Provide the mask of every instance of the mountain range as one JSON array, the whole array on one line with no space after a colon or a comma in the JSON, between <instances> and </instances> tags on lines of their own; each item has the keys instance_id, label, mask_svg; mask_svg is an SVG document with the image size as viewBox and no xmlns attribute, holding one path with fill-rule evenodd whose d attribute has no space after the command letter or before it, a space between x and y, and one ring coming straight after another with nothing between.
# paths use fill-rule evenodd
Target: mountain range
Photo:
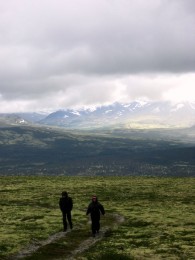
<instances>
[{"instance_id":1,"label":"mountain range","mask_svg":"<svg viewBox=\"0 0 195 260\"><path fill-rule=\"evenodd\" d=\"M56 111L52 113L24 113L4 114L0 114L0 123L25 124L36 124L52 126L58 126L68 128L84 129L117 127L130 128L163 128L186 127L190 127L195 125L195 102L186 102L174 104L167 102L152 102L134 101L132 102L123 104L121 103L115 103L108 105L96 107L92 109L91 108L83 109L64 109Z\"/></svg>"},{"instance_id":2,"label":"mountain range","mask_svg":"<svg viewBox=\"0 0 195 260\"><path fill-rule=\"evenodd\" d=\"M168 176L194 176L195 126L195 108L194 103L187 103L171 104L167 102L139 102L135 101L128 104L115 103L107 106L103 106L92 109L67 109L56 111L52 113L26 113L0 114L0 156L1 160L0 175L29 175L33 174L40 175L109 175L135 175Z\"/></svg>"}]
</instances>

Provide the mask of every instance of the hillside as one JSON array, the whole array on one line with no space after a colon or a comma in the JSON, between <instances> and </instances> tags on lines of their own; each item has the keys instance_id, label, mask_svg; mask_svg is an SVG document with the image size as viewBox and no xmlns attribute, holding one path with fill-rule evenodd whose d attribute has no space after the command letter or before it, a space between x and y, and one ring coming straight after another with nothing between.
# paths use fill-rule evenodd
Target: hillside
<instances>
[{"instance_id":1,"label":"hillside","mask_svg":"<svg viewBox=\"0 0 195 260\"><path fill-rule=\"evenodd\" d=\"M0 259L8 260L25 259L31 260L58 259L94 259L98 260L119 259L125 260L140 259L195 259L195 227L194 223L195 179L191 178L125 177L83 177L25 176L0 177L0 188L2 196L0 203L1 209L0 242ZM106 214L101 217L101 226L99 235L92 237L89 219L86 215L86 208L90 202L92 194L96 194L105 208ZM66 188L75 203L72 211L73 229L63 233L62 216L58 204L61 193ZM118 217L124 220L118 222Z\"/></svg>"},{"instance_id":2,"label":"hillside","mask_svg":"<svg viewBox=\"0 0 195 260\"><path fill-rule=\"evenodd\" d=\"M177 132L160 130L150 131L120 130L92 132L70 132L57 128L34 127L26 126L13 126L9 127L3 126L0 132L0 159L1 157L0 172L1 175L29 175L33 174L40 175L85 175L89 176L94 175L136 175L169 176L194 176L195 158L194 159L195 149L195 145L191 141L194 137L190 129L186 130L185 129Z\"/></svg>"}]
</instances>

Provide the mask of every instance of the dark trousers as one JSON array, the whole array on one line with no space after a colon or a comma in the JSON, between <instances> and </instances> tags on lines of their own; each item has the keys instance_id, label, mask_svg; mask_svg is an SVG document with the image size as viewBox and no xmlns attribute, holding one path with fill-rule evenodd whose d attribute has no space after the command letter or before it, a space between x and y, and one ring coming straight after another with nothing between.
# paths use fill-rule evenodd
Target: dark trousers
<instances>
[{"instance_id":1,"label":"dark trousers","mask_svg":"<svg viewBox=\"0 0 195 260\"><path fill-rule=\"evenodd\" d=\"M68 230L67 229L67 220L69 224L71 229L72 229L72 224L71 215L71 211L67 211L69 212L62 212L63 216L63 221L64 231Z\"/></svg>"},{"instance_id":2,"label":"dark trousers","mask_svg":"<svg viewBox=\"0 0 195 260\"><path fill-rule=\"evenodd\" d=\"M91 221L92 219L92 226L91 224L92 233L95 234L97 232L99 232L100 226L100 220L95 218L93 219L92 217Z\"/></svg>"}]
</instances>

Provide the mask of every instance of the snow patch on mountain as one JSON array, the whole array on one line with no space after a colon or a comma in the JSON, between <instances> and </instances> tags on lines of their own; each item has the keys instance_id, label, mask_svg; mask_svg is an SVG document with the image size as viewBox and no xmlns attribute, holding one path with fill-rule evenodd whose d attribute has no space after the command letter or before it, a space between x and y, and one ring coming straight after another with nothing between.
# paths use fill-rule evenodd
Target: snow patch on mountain
<instances>
[{"instance_id":1,"label":"snow patch on mountain","mask_svg":"<svg viewBox=\"0 0 195 260\"><path fill-rule=\"evenodd\" d=\"M118 115L119 117L123 115L124 110L122 111L117 113L117 117Z\"/></svg>"},{"instance_id":2,"label":"snow patch on mountain","mask_svg":"<svg viewBox=\"0 0 195 260\"><path fill-rule=\"evenodd\" d=\"M105 114L111 113L112 111L113 110L109 110L105 111Z\"/></svg>"},{"instance_id":3,"label":"snow patch on mountain","mask_svg":"<svg viewBox=\"0 0 195 260\"><path fill-rule=\"evenodd\" d=\"M80 113L77 111L72 111L71 113L74 115L80 116Z\"/></svg>"},{"instance_id":4,"label":"snow patch on mountain","mask_svg":"<svg viewBox=\"0 0 195 260\"><path fill-rule=\"evenodd\" d=\"M135 108L139 108L144 107L147 103L148 102L140 101L136 101L136 103Z\"/></svg>"},{"instance_id":5,"label":"snow patch on mountain","mask_svg":"<svg viewBox=\"0 0 195 260\"><path fill-rule=\"evenodd\" d=\"M26 123L27 122L23 119L22 119L20 120L19 121L20 124Z\"/></svg>"},{"instance_id":6,"label":"snow patch on mountain","mask_svg":"<svg viewBox=\"0 0 195 260\"><path fill-rule=\"evenodd\" d=\"M189 106L192 107L190 108L195 110L195 101L193 102L189 102Z\"/></svg>"},{"instance_id":7,"label":"snow patch on mountain","mask_svg":"<svg viewBox=\"0 0 195 260\"><path fill-rule=\"evenodd\" d=\"M174 112L179 110L183 108L184 108L185 105L183 103L179 103L181 104L178 104L170 110L172 111L170 112Z\"/></svg>"}]
</instances>

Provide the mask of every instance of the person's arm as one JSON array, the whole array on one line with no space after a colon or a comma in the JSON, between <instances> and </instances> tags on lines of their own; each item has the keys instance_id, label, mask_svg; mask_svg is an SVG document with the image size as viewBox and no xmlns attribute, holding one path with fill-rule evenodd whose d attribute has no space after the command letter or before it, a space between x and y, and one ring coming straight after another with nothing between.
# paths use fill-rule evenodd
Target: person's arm
<instances>
[{"instance_id":1,"label":"person's arm","mask_svg":"<svg viewBox=\"0 0 195 260\"><path fill-rule=\"evenodd\" d=\"M91 209L90 204L87 209L86 214L87 216L91 211Z\"/></svg>"},{"instance_id":2,"label":"person's arm","mask_svg":"<svg viewBox=\"0 0 195 260\"><path fill-rule=\"evenodd\" d=\"M102 204L99 204L99 208L103 216L105 213L105 212L104 208Z\"/></svg>"},{"instance_id":3,"label":"person's arm","mask_svg":"<svg viewBox=\"0 0 195 260\"><path fill-rule=\"evenodd\" d=\"M60 209L62 212L62 201L60 197L59 204Z\"/></svg>"}]
</instances>

